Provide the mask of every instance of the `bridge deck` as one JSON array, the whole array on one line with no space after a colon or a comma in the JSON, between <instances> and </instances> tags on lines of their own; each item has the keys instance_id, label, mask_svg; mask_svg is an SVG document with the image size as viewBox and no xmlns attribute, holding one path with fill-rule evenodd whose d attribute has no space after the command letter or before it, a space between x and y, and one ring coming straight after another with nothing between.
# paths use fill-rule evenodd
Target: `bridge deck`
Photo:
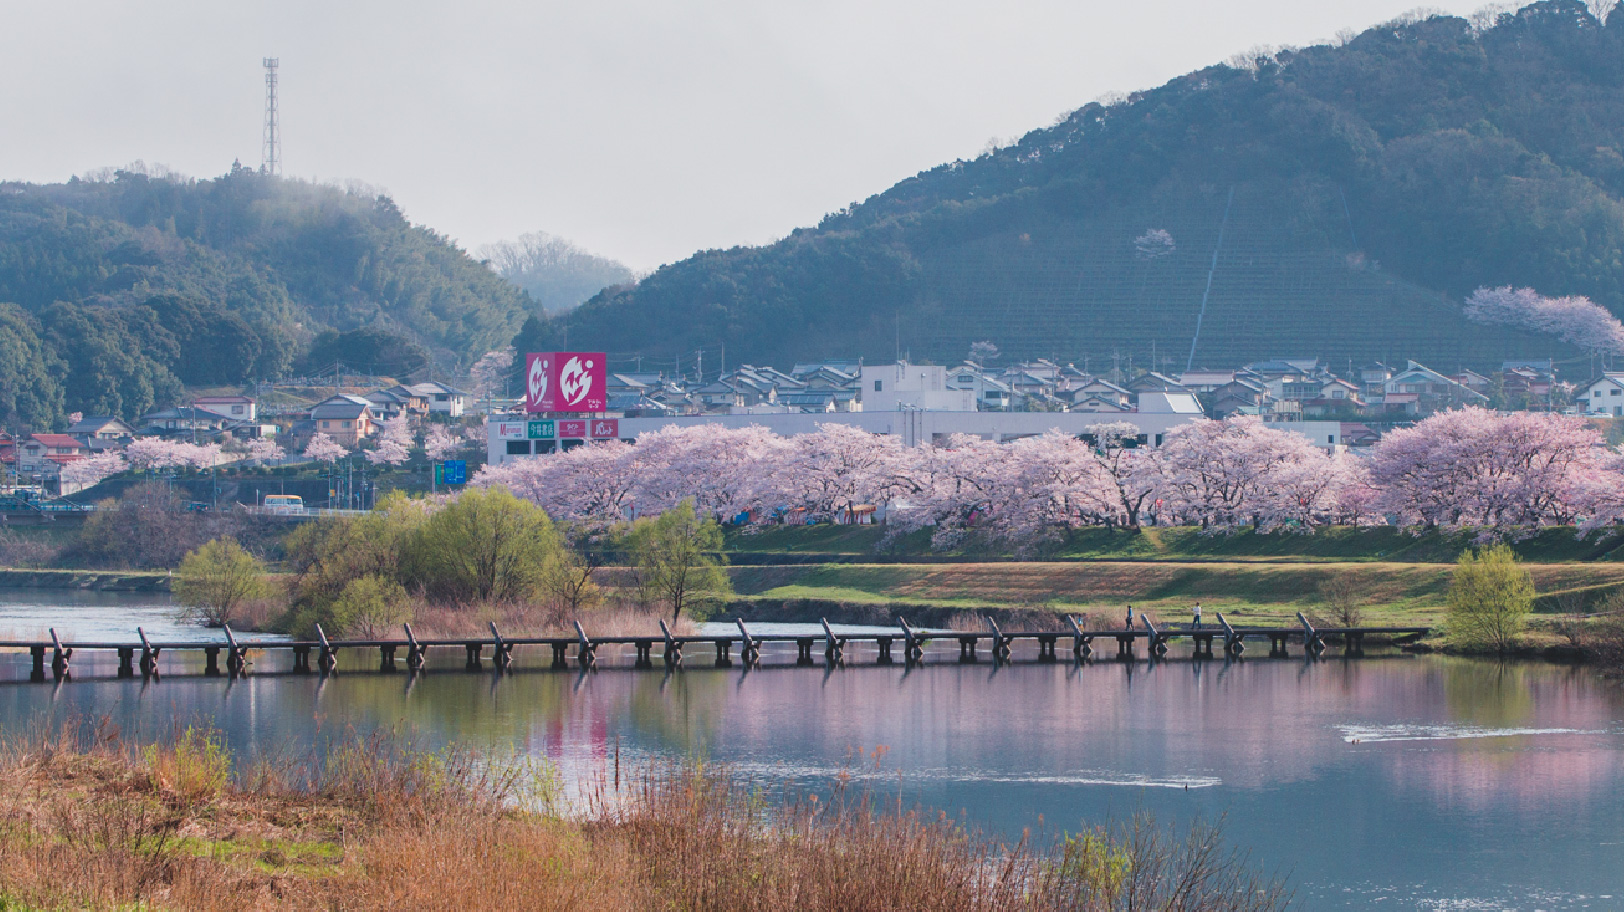
<instances>
[{"instance_id":1,"label":"bridge deck","mask_svg":"<svg viewBox=\"0 0 1624 912\"><path fill-rule=\"evenodd\" d=\"M1242 655L1247 638L1271 641L1271 656L1285 655L1287 642L1296 638L1310 655L1324 650L1326 637L1341 637L1350 655L1359 653L1368 635L1419 639L1430 628L1402 626L1315 628L1299 614L1299 627L1235 627L1219 616L1219 626L1158 628L1142 615L1143 628L1084 629L1071 617L1072 630L1003 631L988 617L988 631L916 630L903 621L895 631L836 632L824 621L822 634L752 634L741 620L738 634L673 635L661 623L662 635L590 637L578 623L575 637L504 637L492 624L490 637L416 638L407 624L404 638L330 639L317 627L318 639L240 639L227 627L222 640L152 641L138 628L136 641L63 641L51 630L51 640L0 640L0 649L28 650L33 658L32 680L44 680L47 655L54 679L71 677L70 662L75 652L100 651L117 652L120 676L133 676L138 655L143 676L158 674L160 656L166 652L202 652L207 662L204 674L219 674L219 656L225 652L227 671L233 675L247 672L250 652L290 652L295 673L310 672L310 655L316 652L321 673L332 672L340 651L378 650L381 671L394 671L397 654L404 650L408 670L423 669L429 650L463 649L468 669L483 668L487 649L494 669L510 669L515 647L542 646L552 650L551 667L592 666L600 646L630 646L637 651L636 667L652 667L656 649L668 669L681 666L685 647L709 646L715 649L715 665L732 666L732 647L741 647L740 660L749 667L759 663L763 645L795 644L798 665L813 665L812 647L822 642L825 662L843 665L846 648L854 643L872 643L878 651L877 663L892 664L892 645L902 642L905 663L923 663L927 643L957 642L960 662L978 662L980 645L989 644L994 662L1009 662L1015 641L1036 642L1039 662L1054 662L1059 643L1068 641L1078 661L1092 653L1094 640L1117 642L1117 658L1134 658L1136 645L1145 640L1151 658L1164 654L1171 639L1192 640L1197 658L1210 658L1215 641L1222 642L1226 654Z\"/></svg>"}]
</instances>

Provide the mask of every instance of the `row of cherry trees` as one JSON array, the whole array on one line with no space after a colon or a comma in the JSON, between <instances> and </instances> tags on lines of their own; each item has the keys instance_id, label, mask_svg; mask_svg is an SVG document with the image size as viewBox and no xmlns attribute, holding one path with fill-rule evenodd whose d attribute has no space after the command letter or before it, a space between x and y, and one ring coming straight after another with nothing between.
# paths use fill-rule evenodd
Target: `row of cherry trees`
<instances>
[{"instance_id":1,"label":"row of cherry trees","mask_svg":"<svg viewBox=\"0 0 1624 912\"><path fill-rule=\"evenodd\" d=\"M1122 422L1095 425L1081 438L1056 431L1003 444L962 435L937 446L907 447L898 438L837 424L820 425L816 432L785 438L760 427L687 426L643 435L635 445L607 442L485 469L474 479L477 485L503 485L562 519L602 521L660 512L689 497L706 514L763 521L851 516L860 505L885 505L887 522L900 532L929 526L942 544L975 529L1018 543L1043 540L1065 528L1095 525L1186 524L1211 529L1311 529L1317 525L1397 522L1406 525L1511 529L1557 524L1607 525L1624 517L1624 477L1619 458L1579 417L1466 409L1439 414L1388 435L1366 455L1325 452L1297 433L1277 430L1252 417L1195 421L1170 431L1161 447L1141 446L1136 426Z\"/></svg>"}]
</instances>

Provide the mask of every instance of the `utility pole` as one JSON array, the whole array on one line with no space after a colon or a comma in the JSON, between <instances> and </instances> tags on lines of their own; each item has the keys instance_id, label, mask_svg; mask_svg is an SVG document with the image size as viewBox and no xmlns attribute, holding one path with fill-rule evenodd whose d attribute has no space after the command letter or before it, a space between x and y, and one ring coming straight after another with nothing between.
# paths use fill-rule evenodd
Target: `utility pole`
<instances>
[{"instance_id":1,"label":"utility pole","mask_svg":"<svg viewBox=\"0 0 1624 912\"><path fill-rule=\"evenodd\" d=\"M261 173L279 177L282 173L282 161L279 128L279 116L277 96L279 58L261 58L265 70L266 102L262 142L262 156Z\"/></svg>"}]
</instances>

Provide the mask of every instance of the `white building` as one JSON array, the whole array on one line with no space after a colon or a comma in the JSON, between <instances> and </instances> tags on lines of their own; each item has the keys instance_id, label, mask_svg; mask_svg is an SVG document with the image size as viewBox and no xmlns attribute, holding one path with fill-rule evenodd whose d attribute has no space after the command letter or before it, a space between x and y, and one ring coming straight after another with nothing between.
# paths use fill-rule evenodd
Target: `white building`
<instances>
[{"instance_id":1,"label":"white building","mask_svg":"<svg viewBox=\"0 0 1624 912\"><path fill-rule=\"evenodd\" d=\"M1580 404L1583 414L1593 416L1624 416L1624 372L1605 372L1602 376L1579 388L1575 395L1576 402Z\"/></svg>"},{"instance_id":2,"label":"white building","mask_svg":"<svg viewBox=\"0 0 1624 912\"><path fill-rule=\"evenodd\" d=\"M892 365L862 367L860 385L864 412L895 412L909 410L972 412L977 409L975 389L955 389L948 386L947 367L912 365L902 361Z\"/></svg>"}]
</instances>

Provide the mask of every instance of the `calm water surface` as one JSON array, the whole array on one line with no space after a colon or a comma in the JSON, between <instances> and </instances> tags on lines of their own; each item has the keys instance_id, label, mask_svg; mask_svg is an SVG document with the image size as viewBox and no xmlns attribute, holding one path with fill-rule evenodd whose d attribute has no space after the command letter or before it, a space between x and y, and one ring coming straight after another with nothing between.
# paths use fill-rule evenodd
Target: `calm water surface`
<instances>
[{"instance_id":1,"label":"calm water surface","mask_svg":"<svg viewBox=\"0 0 1624 912\"><path fill-rule=\"evenodd\" d=\"M260 657L256 673L238 681L173 674L154 682L111 680L112 665L75 660L77 679L59 686L26 684L27 656L0 655L0 731L79 714L109 715L127 731L164 734L177 719L212 718L242 752L274 752L312 743L323 733L408 725L431 740L519 747L554 759L567 773L594 770L618 749L623 759L703 753L763 779L816 790L853 767L878 790L951 812L982 828L1014 836L1027 826L1051 833L1144 810L1169 823L1224 817L1227 834L1265 865L1289 874L1302 909L1624 909L1624 692L1585 669L1391 654L1363 659L1119 662L960 666L945 652L917 670L877 666L860 650L851 668L794 669L792 646L757 671L705 668L706 651L689 652L690 668L674 675L631 670L612 657L592 673L545 671L542 653L518 653L519 672L502 677L437 668L415 680L363 671L376 657L353 656L350 671L327 679L277 675L286 657ZM162 605L111 604L104 596L52 608L0 603L0 629L18 620L100 635ZM879 768L851 757L884 746Z\"/></svg>"}]
</instances>

